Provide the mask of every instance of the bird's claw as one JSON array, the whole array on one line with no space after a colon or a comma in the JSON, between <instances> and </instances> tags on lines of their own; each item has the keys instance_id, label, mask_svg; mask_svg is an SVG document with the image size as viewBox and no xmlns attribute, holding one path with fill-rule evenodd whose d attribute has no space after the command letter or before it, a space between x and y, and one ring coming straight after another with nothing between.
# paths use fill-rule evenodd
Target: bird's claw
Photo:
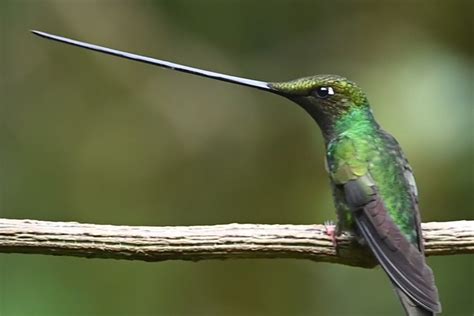
<instances>
[{"instance_id":1,"label":"bird's claw","mask_svg":"<svg viewBox=\"0 0 474 316\"><path fill-rule=\"evenodd\" d=\"M336 230L336 226L334 222L330 220L324 222L325 229L326 233L329 237L333 245L336 249L337 252L337 243L336 234L337 236Z\"/></svg>"}]
</instances>

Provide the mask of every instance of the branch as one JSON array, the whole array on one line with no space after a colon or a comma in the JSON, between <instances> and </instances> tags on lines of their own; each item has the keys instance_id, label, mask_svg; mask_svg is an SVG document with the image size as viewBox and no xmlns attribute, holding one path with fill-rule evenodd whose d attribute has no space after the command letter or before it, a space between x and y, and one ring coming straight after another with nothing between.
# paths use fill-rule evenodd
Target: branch
<instances>
[{"instance_id":1,"label":"branch","mask_svg":"<svg viewBox=\"0 0 474 316\"><path fill-rule=\"evenodd\" d=\"M367 249L359 246L351 235L345 233L338 238L338 253L326 234L324 225L274 225L252 224L234 224L202 226L150 227L83 224L72 222L56 222L8 219L0 219L0 253L23 253L82 257L153 261L176 260L186 260L195 261L208 259L265 258L283 258L306 259L322 262L329 262L362 267L372 267L376 264ZM451 222L434 222L422 224L427 256L461 254L474 254L474 221L453 221Z\"/></svg>"}]
</instances>

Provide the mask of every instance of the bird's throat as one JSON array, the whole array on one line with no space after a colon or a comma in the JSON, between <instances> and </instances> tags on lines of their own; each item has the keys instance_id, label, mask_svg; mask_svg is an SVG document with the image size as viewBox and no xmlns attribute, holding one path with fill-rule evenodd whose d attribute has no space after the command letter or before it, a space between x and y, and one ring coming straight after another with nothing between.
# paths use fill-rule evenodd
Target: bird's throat
<instances>
[{"instance_id":1,"label":"bird's throat","mask_svg":"<svg viewBox=\"0 0 474 316\"><path fill-rule=\"evenodd\" d=\"M375 134L379 128L378 124L375 120L369 107L362 108L353 108L337 117L323 118L322 122L318 122L325 140L326 144L343 134L349 134L355 137L364 137L368 135Z\"/></svg>"}]
</instances>

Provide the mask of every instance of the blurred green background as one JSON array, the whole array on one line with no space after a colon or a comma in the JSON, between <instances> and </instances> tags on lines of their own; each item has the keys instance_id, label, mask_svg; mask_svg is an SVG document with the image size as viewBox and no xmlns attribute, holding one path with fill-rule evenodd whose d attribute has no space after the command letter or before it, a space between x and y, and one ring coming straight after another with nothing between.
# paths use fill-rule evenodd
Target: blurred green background
<instances>
[{"instance_id":1,"label":"blurred green background","mask_svg":"<svg viewBox=\"0 0 474 316\"><path fill-rule=\"evenodd\" d=\"M417 175L423 221L443 221L473 218L473 48L472 1L176 1L67 1L1 0L0 5L1 75L0 152L1 216L9 218L133 225L194 225L228 223L319 223L336 217L323 164L324 150L319 130L307 114L287 100L258 91L139 64L62 45L34 37L27 30L38 29L99 44L213 70L261 80L281 81L319 73L336 73L353 79L367 92L379 123L399 139ZM151 263L30 255L0 255L0 315L401 315L401 308L383 272L299 260L245 260ZM447 256L428 259L436 275L445 315L472 315L473 311L473 256Z\"/></svg>"}]
</instances>

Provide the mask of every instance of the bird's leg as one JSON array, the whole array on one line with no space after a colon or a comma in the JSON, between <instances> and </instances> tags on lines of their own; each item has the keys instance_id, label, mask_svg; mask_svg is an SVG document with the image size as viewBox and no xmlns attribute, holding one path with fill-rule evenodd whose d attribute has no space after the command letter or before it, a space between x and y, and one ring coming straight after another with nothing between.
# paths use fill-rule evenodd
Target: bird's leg
<instances>
[{"instance_id":1,"label":"bird's leg","mask_svg":"<svg viewBox=\"0 0 474 316\"><path fill-rule=\"evenodd\" d=\"M326 233L329 237L332 242L332 243L335 248L337 253L337 241L336 236L338 235L335 223L331 220L329 220L324 222L325 229Z\"/></svg>"}]
</instances>

